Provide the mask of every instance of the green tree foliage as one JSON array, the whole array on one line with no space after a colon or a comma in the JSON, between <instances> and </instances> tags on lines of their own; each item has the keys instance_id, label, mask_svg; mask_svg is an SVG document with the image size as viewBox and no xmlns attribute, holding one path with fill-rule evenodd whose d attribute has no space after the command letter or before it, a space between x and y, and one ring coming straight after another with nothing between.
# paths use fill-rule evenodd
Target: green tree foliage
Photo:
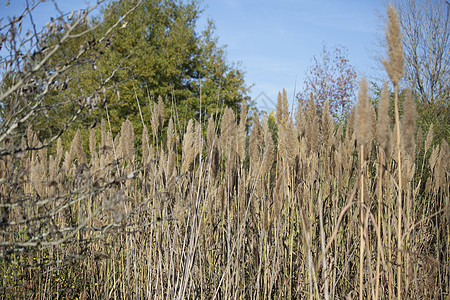
<instances>
[{"instance_id":1,"label":"green tree foliage","mask_svg":"<svg viewBox=\"0 0 450 300\"><path fill-rule=\"evenodd\" d=\"M450 142L450 115L448 107L443 102L439 102L432 104L422 102L420 97L417 93L413 92L413 97L417 114L417 129L427 133L433 123L433 144L437 144L444 140L448 143ZM382 91L382 87L372 81L372 101L375 107L378 107ZM404 109L404 104L408 90L406 89L402 89L399 94L399 113L402 117ZM390 104L388 113L391 121L392 121L391 126L394 126L394 95L392 91L389 94Z\"/></svg>"},{"instance_id":2,"label":"green tree foliage","mask_svg":"<svg viewBox=\"0 0 450 300\"><path fill-rule=\"evenodd\" d=\"M443 139L450 142L450 116L448 108L449 97L450 67L449 63L450 43L449 16L450 2L443 0L394 0L392 2L398 14L403 43L404 67L404 78L400 84L401 89L411 89L414 96L417 112L417 124L425 133L433 123L434 129L434 141L439 142Z\"/></svg>"},{"instance_id":3,"label":"green tree foliage","mask_svg":"<svg viewBox=\"0 0 450 300\"><path fill-rule=\"evenodd\" d=\"M153 108L159 96L163 97L164 107L167 114L173 107L177 113L175 117L179 122L179 126L183 127L189 118L197 118L220 111L224 104L239 112L242 102L248 99L243 73L237 66L227 62L224 48L218 46L218 41L214 34L214 25L210 21L205 30L200 33L195 29L201 11L199 4L195 1L184 2L173 0L160 1L156 0L145 0L140 2L130 1L113 1L104 7L98 19L93 22L95 29L91 40L85 39L79 42L91 44L93 48L101 48L100 55L89 57L91 64L84 64L82 70L75 70L79 74L84 73L74 85L82 86L85 94L91 86L98 86L93 82L99 82L120 65L103 91L93 91L101 105L106 103L113 132L119 132L121 122L129 118L136 128L142 128L142 120L149 127ZM85 123L91 123L100 118L106 118L106 109L101 108L90 112L82 119ZM107 45L99 45L95 35L105 35L111 27L115 28L108 33ZM137 4L138 8L125 17L126 12ZM112 26L119 21L119 26ZM75 50L79 45L73 45Z\"/></svg>"},{"instance_id":4,"label":"green tree foliage","mask_svg":"<svg viewBox=\"0 0 450 300\"><path fill-rule=\"evenodd\" d=\"M70 70L54 79L55 88L46 94L45 108L53 111L54 118L48 118L46 113L40 115L34 122L34 129L40 132L42 138L50 136L59 130L82 107L76 119L62 140L68 142L78 128L95 126L100 119L109 119L113 133L117 133L123 121L129 119L137 130L141 131L143 124L150 128L153 109L159 96L162 96L167 126L169 115L173 115L179 129L184 127L190 118L202 118L220 112L226 105L239 113L242 102L249 100L248 93L249 89L244 82L244 74L237 65L227 61L225 48L218 45L218 39L215 35L213 22L209 21L203 30L199 31L197 25L201 11L200 3L196 1L160 0L128 0L107 2L96 17L84 21L72 32L70 37L50 59L45 66L49 74L70 64ZM49 37L39 44L39 49L51 49L66 33L66 27L61 26L54 30L49 30ZM76 12L65 15L65 21L72 24L85 16ZM28 57L32 65L39 62L43 55Z\"/></svg>"}]
</instances>

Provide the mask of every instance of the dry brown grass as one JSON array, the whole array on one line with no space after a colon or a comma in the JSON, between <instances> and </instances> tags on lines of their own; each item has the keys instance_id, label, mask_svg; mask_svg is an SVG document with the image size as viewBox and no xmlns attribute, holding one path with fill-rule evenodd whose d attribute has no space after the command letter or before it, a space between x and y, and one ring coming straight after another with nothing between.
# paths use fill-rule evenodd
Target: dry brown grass
<instances>
[{"instance_id":1,"label":"dry brown grass","mask_svg":"<svg viewBox=\"0 0 450 300\"><path fill-rule=\"evenodd\" d=\"M182 139L170 125L167 130L168 142L149 147L148 129L141 134L142 151L135 152L131 122L125 122L114 147L104 125L91 132L85 146L81 148L80 132L76 136L63 161L60 143L57 153L48 157L42 150L29 152L23 157L5 157L1 162L2 178L11 178L11 172L22 172L13 188L7 188L12 182L2 181L2 198L10 200L1 238L3 286L2 293L5 297L52 298L56 296L99 298L204 298L343 298L360 289L364 297L388 298L400 293L397 279L400 275L402 293L413 298L442 298L448 296L449 255L448 224L448 147L445 143L432 149L430 160L406 163L403 191L405 201L400 242L394 224L398 224L397 185L398 165L394 159L384 156L385 141L366 143L358 150L352 138L341 137L342 129L329 126L326 112L321 115L299 112L308 116L303 124L294 125L291 115L278 130L278 150L274 146L266 116L261 127L255 118L244 156L237 143L241 128L231 110L226 110L220 131L212 118L207 121L207 140L203 142L202 125L191 120ZM318 135L306 134L299 126L320 129ZM43 238L35 245L25 233ZM40 144L36 134L30 133L30 143ZM402 257L398 258L398 244L403 244ZM320 120L321 127L308 124ZM317 151L306 151L314 143ZM378 115L380 123L387 117ZM362 132L357 122L358 137ZM12 166L20 161L20 169ZM425 142L426 151L432 146ZM181 161L175 157L181 152ZM281 148L282 140L288 145Z\"/></svg>"},{"instance_id":2,"label":"dry brown grass","mask_svg":"<svg viewBox=\"0 0 450 300\"><path fill-rule=\"evenodd\" d=\"M391 299L396 296L417 299L443 299L449 297L450 281L449 196L449 149L448 144L432 147L432 128L422 148L422 137L414 138L414 110L405 114L402 131L397 134L395 155L391 155L392 134L387 109L387 93L383 92L377 118L372 117L373 112L363 82L358 110L352 112L346 128L334 124L326 105L322 112L316 112L313 98L307 111L297 111L294 121L287 107L286 94L280 92L277 131L274 136L269 128L269 117L265 116L262 123L254 116L250 135L246 131L246 113L240 114L239 123L234 112L226 107L223 116L212 116L208 120L190 121L183 135L177 132L177 120L166 120L162 100L154 106L151 128L153 143L145 124L142 132L136 133L130 121L124 122L120 133L113 137L105 121L89 132L77 132L69 149L63 149L59 140L55 151L50 155L44 149L3 156L0 161L1 232L0 239L2 284L0 290L1 298L140 299L269 299L327 299L362 298ZM42 143L30 127L21 145L35 147ZM388 70L394 82L397 73ZM401 127L396 114L396 130Z\"/></svg>"}]
</instances>

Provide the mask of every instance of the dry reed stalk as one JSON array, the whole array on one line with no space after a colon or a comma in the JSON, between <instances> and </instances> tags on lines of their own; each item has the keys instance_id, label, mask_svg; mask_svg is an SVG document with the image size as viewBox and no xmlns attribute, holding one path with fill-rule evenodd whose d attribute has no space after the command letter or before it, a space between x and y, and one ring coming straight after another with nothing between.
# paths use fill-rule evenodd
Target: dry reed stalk
<instances>
[{"instance_id":1,"label":"dry reed stalk","mask_svg":"<svg viewBox=\"0 0 450 300\"><path fill-rule=\"evenodd\" d=\"M289 110L289 105L288 103L286 90L283 87L282 96L282 124L285 125L286 125L290 115Z\"/></svg>"},{"instance_id":2,"label":"dry reed stalk","mask_svg":"<svg viewBox=\"0 0 450 300\"><path fill-rule=\"evenodd\" d=\"M284 118L283 115L283 100L282 96L280 92L278 92L276 110L276 119L278 126L282 126Z\"/></svg>"},{"instance_id":3,"label":"dry reed stalk","mask_svg":"<svg viewBox=\"0 0 450 300\"><path fill-rule=\"evenodd\" d=\"M123 161L124 148L122 143L120 142L122 141L121 137L122 129L121 132L120 132L114 137L112 145L113 145L114 155L114 159L116 162ZM119 173L119 168L118 168L117 169ZM119 166L119 164L117 164L117 167Z\"/></svg>"},{"instance_id":4,"label":"dry reed stalk","mask_svg":"<svg viewBox=\"0 0 450 300\"><path fill-rule=\"evenodd\" d=\"M217 142L216 130L216 126L213 115L211 115L208 120L207 130L206 135L206 140L208 147L208 152L210 152L210 150Z\"/></svg>"},{"instance_id":5,"label":"dry reed stalk","mask_svg":"<svg viewBox=\"0 0 450 300\"><path fill-rule=\"evenodd\" d=\"M308 145L308 152L310 153L314 153L318 151L319 135L319 124L317 116L316 107L316 105L313 97L311 94L311 96L308 107L308 111L306 131L306 138Z\"/></svg>"},{"instance_id":6,"label":"dry reed stalk","mask_svg":"<svg viewBox=\"0 0 450 300\"><path fill-rule=\"evenodd\" d=\"M400 29L400 22L396 11L394 7L391 3L388 8L388 28L386 31L386 37L388 49L388 53L389 61L383 58L383 63L386 70L394 86L398 86L399 82L403 75L404 60L403 55L403 47L401 34Z\"/></svg>"},{"instance_id":7,"label":"dry reed stalk","mask_svg":"<svg viewBox=\"0 0 450 300\"><path fill-rule=\"evenodd\" d=\"M230 179L236 167L237 159L237 129L235 115L234 111L230 108L225 108L224 114L222 118L220 141L221 149L226 158L226 176Z\"/></svg>"},{"instance_id":8,"label":"dry reed stalk","mask_svg":"<svg viewBox=\"0 0 450 300\"><path fill-rule=\"evenodd\" d=\"M286 138L286 155L287 167L293 169L294 165L295 157L298 156L299 144L298 139L294 138L296 137L296 131L291 117L288 118L285 134ZM289 173L290 175L290 171L288 169Z\"/></svg>"},{"instance_id":9,"label":"dry reed stalk","mask_svg":"<svg viewBox=\"0 0 450 300\"><path fill-rule=\"evenodd\" d=\"M368 122L370 119L370 111L367 92L367 84L364 78L360 83L360 90L358 95L358 99L356 119L356 134L358 142L360 146L360 187L359 191L360 197L360 249L359 272L359 299L363 299L364 281L364 260L365 238L364 229L365 225L364 202L364 168L365 162L364 149L369 145L371 132L371 126Z\"/></svg>"},{"instance_id":10,"label":"dry reed stalk","mask_svg":"<svg viewBox=\"0 0 450 300\"><path fill-rule=\"evenodd\" d=\"M411 187L415 172L415 168L416 166L412 157L408 155L405 160L403 165L404 169L402 173L404 177L401 181L405 183L406 195L405 199L406 209L406 214L405 227L408 229L413 221L412 211L413 207L412 198L413 197ZM405 290L408 291L409 289L411 277L410 268L410 257L411 247L409 239L409 235L405 235L403 244L406 253L405 262Z\"/></svg>"},{"instance_id":11,"label":"dry reed stalk","mask_svg":"<svg viewBox=\"0 0 450 300\"><path fill-rule=\"evenodd\" d=\"M396 144L398 171L398 194L397 198L398 208L398 213L397 236L397 245L398 243L397 255L397 299L400 300L402 291L401 288L401 272L402 258L401 252L403 251L402 244L402 216L403 204L402 197L403 189L402 182L402 178L401 145L401 139L400 124L398 106L398 85L395 86L394 105L395 114L396 130Z\"/></svg>"},{"instance_id":12,"label":"dry reed stalk","mask_svg":"<svg viewBox=\"0 0 450 300\"><path fill-rule=\"evenodd\" d=\"M277 156L277 162L276 166L277 174L281 174L283 170L285 170L286 165L287 153L287 139L288 139L287 135L286 126L279 126L278 129L278 135Z\"/></svg>"},{"instance_id":13,"label":"dry reed stalk","mask_svg":"<svg viewBox=\"0 0 450 300\"><path fill-rule=\"evenodd\" d=\"M195 151L194 154L194 158L200 158L201 160L201 155L203 150L204 144L203 133L202 126L199 122L195 122L195 137L194 146ZM200 163L199 163L200 165L202 164Z\"/></svg>"},{"instance_id":14,"label":"dry reed stalk","mask_svg":"<svg viewBox=\"0 0 450 300\"><path fill-rule=\"evenodd\" d=\"M255 173L253 174L257 174L258 169L259 171L261 157L262 139L262 129L260 123L259 118L255 110L253 117L253 122L252 129L250 134L249 147L249 155L251 164L251 168L253 169Z\"/></svg>"},{"instance_id":15,"label":"dry reed stalk","mask_svg":"<svg viewBox=\"0 0 450 300\"><path fill-rule=\"evenodd\" d=\"M61 138L59 138L57 139L56 156L55 158L56 162L56 166L59 170L59 168L62 158L64 152L63 151L62 143Z\"/></svg>"},{"instance_id":16,"label":"dry reed stalk","mask_svg":"<svg viewBox=\"0 0 450 300\"><path fill-rule=\"evenodd\" d=\"M413 100L412 92L408 89L406 97L406 101L404 103L404 114L402 120L402 133L403 143L407 154L414 160L415 148L415 140L414 136L416 124L416 113L415 104Z\"/></svg>"},{"instance_id":17,"label":"dry reed stalk","mask_svg":"<svg viewBox=\"0 0 450 300\"><path fill-rule=\"evenodd\" d=\"M243 101L241 109L240 116L238 132L238 153L241 164L242 165L244 161L245 155L246 136L247 134L246 130L247 120L247 110L246 106L245 101Z\"/></svg>"},{"instance_id":18,"label":"dry reed stalk","mask_svg":"<svg viewBox=\"0 0 450 300\"><path fill-rule=\"evenodd\" d=\"M354 134L355 128L355 122L356 106L354 106L351 110L348 117L347 124L346 132L345 133L346 139L351 139L352 135Z\"/></svg>"},{"instance_id":19,"label":"dry reed stalk","mask_svg":"<svg viewBox=\"0 0 450 300\"><path fill-rule=\"evenodd\" d=\"M325 300L329 300L330 299L329 290L329 274L327 262L327 258L326 242L324 226L323 205L323 199L322 190L320 190L318 195L319 215L319 221L320 237L322 253L322 260L323 268L322 275L324 282L324 296Z\"/></svg>"},{"instance_id":20,"label":"dry reed stalk","mask_svg":"<svg viewBox=\"0 0 450 300\"><path fill-rule=\"evenodd\" d=\"M93 161L95 161L96 143L95 133L95 129L93 128L91 128L89 134L89 151L91 159L90 162L92 166Z\"/></svg>"},{"instance_id":21,"label":"dry reed stalk","mask_svg":"<svg viewBox=\"0 0 450 300\"><path fill-rule=\"evenodd\" d=\"M126 162L130 163L133 161L134 153L134 132L132 123L127 119L126 121L122 123L122 125L120 135L120 142L121 156Z\"/></svg>"},{"instance_id":22,"label":"dry reed stalk","mask_svg":"<svg viewBox=\"0 0 450 300\"><path fill-rule=\"evenodd\" d=\"M385 153L382 146L378 148L378 156L379 162L377 165L378 172L377 193L378 202L377 209L377 225L376 223L378 233L381 232L382 213L383 203L383 175L384 171L382 166L384 159L383 153ZM381 251L382 243L381 234L377 234L377 253L376 272L375 295L375 299L379 299L380 285L380 277ZM382 127L386 124L382 124L383 115L382 117L380 113L385 113L384 111L380 110L379 118L380 122L378 128L378 138L381 144L386 142L385 139L386 136L384 136L386 128Z\"/></svg>"},{"instance_id":23,"label":"dry reed stalk","mask_svg":"<svg viewBox=\"0 0 450 300\"><path fill-rule=\"evenodd\" d=\"M78 161L78 165L82 165L87 163L87 159L85 154L83 150L82 141L80 130L77 130L77 131L74 137L72 144L74 148L74 152L76 157ZM71 145L71 149L72 151L72 147Z\"/></svg>"},{"instance_id":24,"label":"dry reed stalk","mask_svg":"<svg viewBox=\"0 0 450 300\"><path fill-rule=\"evenodd\" d=\"M449 164L450 157L449 148L447 142L443 140L439 148L439 155L436 160L435 168L434 177L435 186L438 187L442 186L445 181L446 175L447 177L450 169ZM436 195L438 192L438 188L436 188ZM448 198L447 200L447 205L448 203Z\"/></svg>"},{"instance_id":25,"label":"dry reed stalk","mask_svg":"<svg viewBox=\"0 0 450 300\"><path fill-rule=\"evenodd\" d=\"M185 135L184 135L182 143L182 158L181 173L184 174L190 169L195 157L195 144L194 146L195 140L194 123L191 118L191 120L189 120Z\"/></svg>"},{"instance_id":26,"label":"dry reed stalk","mask_svg":"<svg viewBox=\"0 0 450 300\"><path fill-rule=\"evenodd\" d=\"M358 100L356 116L356 122L355 126L356 136L359 144L367 148L371 140L371 134L372 132L370 120L371 120L371 114L368 97L367 93L368 89L366 80L363 78L360 82L360 90L358 96Z\"/></svg>"},{"instance_id":27,"label":"dry reed stalk","mask_svg":"<svg viewBox=\"0 0 450 300\"><path fill-rule=\"evenodd\" d=\"M386 37L387 41L389 62L385 59L383 61L386 70L394 86L394 108L396 132L396 146L398 170L398 192L397 198L398 208L397 237L398 250L397 248L397 299L400 300L402 296L402 276L401 272L402 268L402 253L403 249L402 238L402 209L403 205L402 196L403 191L402 180L401 144L401 136L399 115L398 102L398 90L399 82L403 74L403 66L404 62L403 55L402 40L400 30L400 23L396 12L392 4L388 7L388 29L386 32Z\"/></svg>"},{"instance_id":28,"label":"dry reed stalk","mask_svg":"<svg viewBox=\"0 0 450 300\"><path fill-rule=\"evenodd\" d=\"M266 115L264 116L263 125L263 135L264 147L263 164L262 173L268 180L270 177L270 173L273 162L274 156L274 147L272 137L270 132L269 129L268 119Z\"/></svg>"},{"instance_id":29,"label":"dry reed stalk","mask_svg":"<svg viewBox=\"0 0 450 300\"><path fill-rule=\"evenodd\" d=\"M104 154L106 151L106 143L107 145L106 137L107 139L106 130L106 123L104 119L102 119L101 122L101 129L100 127L101 133L101 145L100 143L101 154Z\"/></svg>"},{"instance_id":30,"label":"dry reed stalk","mask_svg":"<svg viewBox=\"0 0 450 300\"><path fill-rule=\"evenodd\" d=\"M301 103L299 102L296 113L295 118L296 122L295 122L297 133L298 139L300 140L305 134L305 124L306 122L304 112Z\"/></svg>"},{"instance_id":31,"label":"dry reed stalk","mask_svg":"<svg viewBox=\"0 0 450 300\"><path fill-rule=\"evenodd\" d=\"M147 164L148 164L150 151L149 146L149 141L148 130L146 126L144 125L142 133L142 151L141 155L142 155L141 159L141 163L144 168Z\"/></svg>"},{"instance_id":32,"label":"dry reed stalk","mask_svg":"<svg viewBox=\"0 0 450 300\"><path fill-rule=\"evenodd\" d=\"M385 155L389 156L391 152L390 131L391 133L390 126L390 121L388 112L389 108L389 101L388 96L387 83L385 83L381 95L378 112L378 131L377 135L379 144L384 151Z\"/></svg>"},{"instance_id":33,"label":"dry reed stalk","mask_svg":"<svg viewBox=\"0 0 450 300\"><path fill-rule=\"evenodd\" d=\"M207 149L207 153L210 157L212 174L213 180L215 180L218 174L218 173L220 166L219 152L217 142L218 144L218 139L216 133L216 127L215 122L213 116L210 116L209 121L208 119L208 124L206 136Z\"/></svg>"},{"instance_id":34,"label":"dry reed stalk","mask_svg":"<svg viewBox=\"0 0 450 300\"><path fill-rule=\"evenodd\" d=\"M174 130L174 126L172 118L171 119L170 117L166 135L167 137L167 144L168 158L166 174L167 174L168 178L172 177L175 171L176 157L176 136Z\"/></svg>"},{"instance_id":35,"label":"dry reed stalk","mask_svg":"<svg viewBox=\"0 0 450 300\"><path fill-rule=\"evenodd\" d=\"M229 146L228 141L232 138L234 125L234 113L230 108L226 107L222 116L220 130L220 138L219 136L220 142L220 147L222 152L225 153L229 151Z\"/></svg>"}]
</instances>

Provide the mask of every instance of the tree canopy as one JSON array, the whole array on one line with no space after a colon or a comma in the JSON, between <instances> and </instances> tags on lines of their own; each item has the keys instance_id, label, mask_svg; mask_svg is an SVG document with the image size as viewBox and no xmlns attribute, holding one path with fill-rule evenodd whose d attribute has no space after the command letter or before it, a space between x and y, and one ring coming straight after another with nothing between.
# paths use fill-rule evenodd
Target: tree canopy
<instances>
[{"instance_id":1,"label":"tree canopy","mask_svg":"<svg viewBox=\"0 0 450 300\"><path fill-rule=\"evenodd\" d=\"M163 97L166 109L174 104L178 113L177 119L183 123L191 117L199 117L201 104L201 113L212 114L225 104L239 111L241 102L247 99L247 88L244 83L243 72L235 65L227 63L224 48L218 45L218 41L214 34L214 24L210 21L206 29L198 34L196 26L201 10L196 0L185 3L173 0L165 1L145 0L138 9L123 21L123 25L113 33L112 44L101 58L99 69L108 69L124 60L124 71L117 74L114 79L121 91L120 99L115 98L110 102L114 103L112 116L120 120L138 113L136 97L141 103L145 116L149 112L150 106L145 104L146 98L155 99L159 96ZM133 1L112 2L103 11L105 29L109 28L130 6L134 5Z\"/></svg>"},{"instance_id":2,"label":"tree canopy","mask_svg":"<svg viewBox=\"0 0 450 300\"><path fill-rule=\"evenodd\" d=\"M47 68L57 70L62 68L69 62L75 62L69 71L53 81L64 86L46 95L46 104L49 109L67 99L77 99L85 105L88 100L90 105L82 111L71 131L83 126L92 126L101 118L109 118L113 132L118 132L123 121L129 119L136 128L142 128L143 124L150 124L153 107L157 102L158 97L162 97L165 113L175 112L178 125L183 127L190 118L198 118L218 112L226 105L238 112L242 102L248 100L248 88L244 81L244 74L237 64L227 62L225 48L220 46L214 32L214 24L210 20L202 31L198 31L197 24L202 10L198 1L159 0L126 1L111 1L104 5L99 15L80 27L72 34L73 38L62 47L51 58ZM58 105L58 118L39 122L41 132L58 130L64 122L58 120L71 117L78 107L76 101L68 101L63 105ZM61 28L51 33L51 37L45 40L40 47L48 48L58 43L65 34L66 28ZM79 18L84 17L70 14L69 21L73 23ZM81 48L85 49L81 56L78 52ZM38 55L34 60L39 61Z\"/></svg>"},{"instance_id":3,"label":"tree canopy","mask_svg":"<svg viewBox=\"0 0 450 300\"><path fill-rule=\"evenodd\" d=\"M355 69L350 63L347 57L346 49L340 46L336 46L330 50L324 45L320 57L313 56L313 63L308 69L306 73L305 85L304 90L296 95L297 99L303 107L307 106L311 97L315 100L318 109L321 111L327 99L329 103L330 112L335 119L343 119L349 114L355 98L355 93L357 85L356 82L357 75Z\"/></svg>"}]
</instances>

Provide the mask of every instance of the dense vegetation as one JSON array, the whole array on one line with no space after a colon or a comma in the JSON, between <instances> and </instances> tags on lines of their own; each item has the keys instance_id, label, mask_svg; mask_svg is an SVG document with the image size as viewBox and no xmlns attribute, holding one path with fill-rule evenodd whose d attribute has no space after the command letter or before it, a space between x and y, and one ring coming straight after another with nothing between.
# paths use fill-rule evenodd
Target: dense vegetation
<instances>
[{"instance_id":1,"label":"dense vegetation","mask_svg":"<svg viewBox=\"0 0 450 300\"><path fill-rule=\"evenodd\" d=\"M67 44L46 42L49 50L43 50L35 63L49 67L26 73L8 72L2 81L2 116L0 130L0 298L138 299L235 298L264 299L270 298L291 299L394 298L443 299L449 296L450 286L450 190L450 157L447 139L435 143L433 125L418 130L415 93L400 90L404 62L398 18L393 8L389 7L388 54L384 63L393 87L391 94L386 83L380 91L378 101L371 101L365 79L359 82L358 102L343 122L335 122L328 102L313 98L299 104L295 113L289 111L285 90L279 94L276 115L264 116L261 121L256 112L249 118L251 107L246 105L244 85L233 80L235 72L213 73L216 67L204 63L203 73L201 94L197 81L179 79L179 64L138 68L140 64L164 64L163 51L131 46L126 43L146 43L143 36L115 39L121 30L146 23L145 9L159 7L161 16L149 23L181 17L188 26L178 33L192 40L196 36L189 30L196 7L195 1L186 6L174 1L144 1L144 9L136 10L132 2L107 6L103 13L113 19L92 28L83 13L48 36L51 41L58 33ZM228 77L230 86L215 99L212 95ZM155 25L156 38L165 32L174 44L177 37ZM124 48L132 48L139 56L124 60ZM178 55L186 55L170 48L172 58L182 60ZM168 93L171 97L155 99L151 94ZM65 50L70 67L60 64ZM198 51L219 49L197 47L202 39L192 45ZM96 106L91 102L100 97L105 104ZM136 18L127 22L119 17L132 15ZM152 61L142 62L147 55L154 55ZM97 31L101 32L94 41L91 36ZM110 69L101 69L110 60ZM96 79L90 75L105 72ZM183 109L195 112L185 116ZM151 68L160 70L149 75ZM127 73L135 67L136 74Z\"/></svg>"},{"instance_id":2,"label":"dense vegetation","mask_svg":"<svg viewBox=\"0 0 450 300\"><path fill-rule=\"evenodd\" d=\"M32 151L22 158L6 157L2 161L2 197L11 200L6 222L8 230L2 232L3 261L1 267L3 285L2 294L7 297L61 297L102 298L106 295L116 298L211 298L215 295L225 298L231 297L268 298L304 298L329 294L331 298L342 298L358 289L359 267L363 268L363 293L372 297L376 293L384 298L398 293L395 277L399 274L403 292L414 298L438 298L447 296L449 284L448 177L449 149L445 141L439 146L431 147L432 129L424 136L404 138L410 143L402 146L403 218L398 228L398 164L393 151L394 145L385 109L377 119L368 106L366 111L352 115L345 135L341 126L336 128L326 108L319 117L314 109L298 112L294 119L287 111L279 111L278 137L276 148L266 118L261 125L255 117L248 139L245 132L245 113L238 124L232 109L226 109L219 129L213 116L204 124L190 120L183 138L174 131L177 120L170 119L164 143L160 140L151 143L146 129L141 137L142 149L134 148L134 132L131 122L123 123L121 132L113 138L104 121L101 125L101 138L96 140L95 129L90 130L89 151L83 149L80 133L76 134L69 150L59 146L55 156L48 156L45 150ZM38 136L30 131L24 144L39 144ZM364 152L357 145L358 132L366 134ZM359 246L364 241L363 256L359 257ZM403 246L399 250L398 232ZM404 127L402 136L411 131ZM397 257L402 256L397 269Z\"/></svg>"}]
</instances>

